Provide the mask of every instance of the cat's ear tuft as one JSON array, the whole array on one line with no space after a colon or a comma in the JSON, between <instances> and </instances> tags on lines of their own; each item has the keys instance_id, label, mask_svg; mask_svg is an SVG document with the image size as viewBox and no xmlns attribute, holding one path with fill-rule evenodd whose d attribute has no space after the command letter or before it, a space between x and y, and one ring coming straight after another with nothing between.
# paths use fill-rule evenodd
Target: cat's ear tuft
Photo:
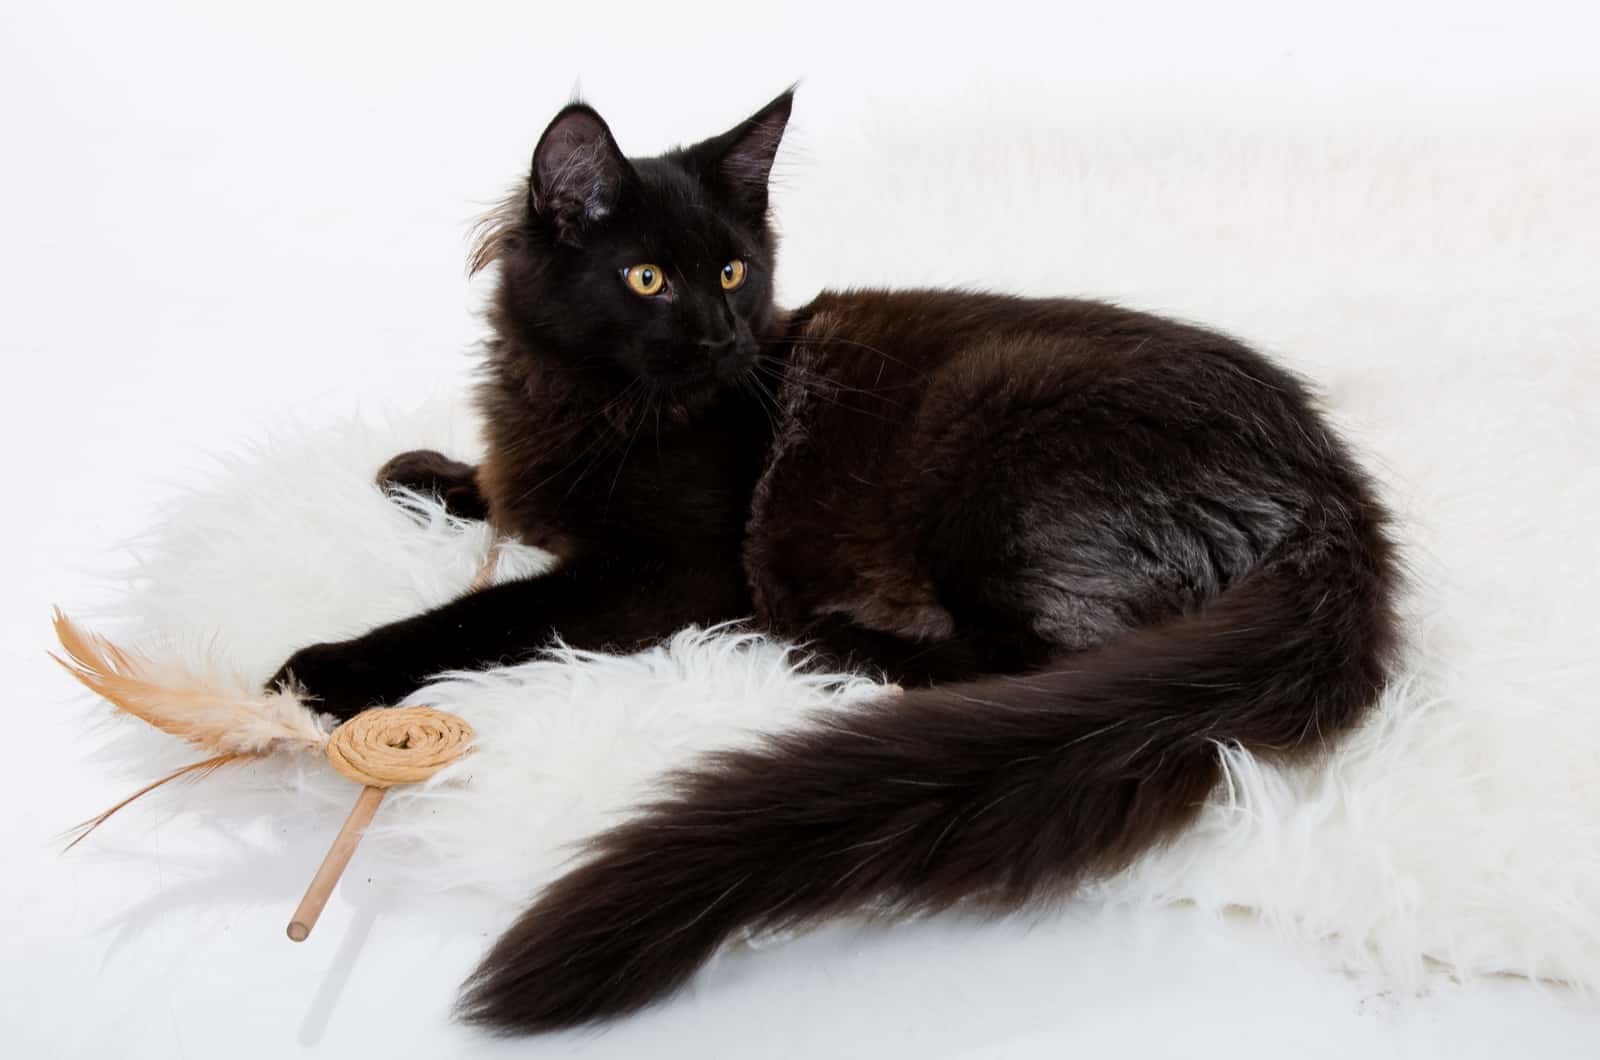
<instances>
[{"instance_id":1,"label":"cat's ear tuft","mask_svg":"<svg viewBox=\"0 0 1600 1060\"><path fill-rule=\"evenodd\" d=\"M795 89L791 87L733 129L693 148L692 152L702 160L701 171L704 178L725 194L755 222L765 222L767 212L769 177L791 113Z\"/></svg>"},{"instance_id":2,"label":"cat's ear tuft","mask_svg":"<svg viewBox=\"0 0 1600 1060\"><path fill-rule=\"evenodd\" d=\"M553 224L560 240L577 245L585 228L606 216L614 208L629 167L601 116L584 103L571 103L554 117L535 148L529 185L531 211Z\"/></svg>"}]
</instances>

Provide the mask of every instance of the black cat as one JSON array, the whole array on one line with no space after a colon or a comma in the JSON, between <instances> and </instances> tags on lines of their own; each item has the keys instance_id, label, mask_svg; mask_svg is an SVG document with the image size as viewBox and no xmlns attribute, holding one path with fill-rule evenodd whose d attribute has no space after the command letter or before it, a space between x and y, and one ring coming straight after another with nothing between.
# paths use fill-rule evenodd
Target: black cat
<instances>
[{"instance_id":1,"label":"black cat","mask_svg":"<svg viewBox=\"0 0 1600 1060\"><path fill-rule=\"evenodd\" d=\"M527 659L557 634L583 648L637 649L686 625L736 619L809 644L832 665L869 667L902 682L906 692L701 762L677 777L671 794L592 842L585 860L549 888L488 955L463 995L463 1016L505 1031L532 1031L603 1019L640 1007L680 985L736 930L794 924L868 905L911 913L965 903L1008 909L1116 868L1189 823L1218 778L1221 742L1282 756L1313 753L1359 720L1381 691L1396 643L1394 555L1374 489L1296 378L1225 335L1103 304L946 291L826 293L794 312L773 305L767 178L792 105L788 92L724 135L655 158L625 159L598 114L580 103L562 109L539 140L526 189L493 217L474 264L501 266L482 407L489 455L477 468L426 451L397 456L379 478L426 490L560 557L552 574L483 590L353 640L303 649L280 670L341 717L404 696L438 671Z\"/></svg>"}]
</instances>

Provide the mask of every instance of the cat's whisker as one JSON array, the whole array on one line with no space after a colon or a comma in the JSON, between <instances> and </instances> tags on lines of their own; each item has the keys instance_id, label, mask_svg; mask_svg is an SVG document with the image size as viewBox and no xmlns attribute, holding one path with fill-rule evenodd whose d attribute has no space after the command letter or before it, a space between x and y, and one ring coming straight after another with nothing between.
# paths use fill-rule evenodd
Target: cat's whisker
<instances>
[{"instance_id":1,"label":"cat's whisker","mask_svg":"<svg viewBox=\"0 0 1600 1060\"><path fill-rule=\"evenodd\" d=\"M823 376L798 361L790 361L789 368L797 373L798 378L818 381L830 388L847 392L865 395L898 407L899 403L886 396L885 391L896 389L905 389L918 385L914 383L908 383L897 386L866 388L853 386L831 376Z\"/></svg>"},{"instance_id":2,"label":"cat's whisker","mask_svg":"<svg viewBox=\"0 0 1600 1060\"><path fill-rule=\"evenodd\" d=\"M607 443L596 452L585 467L572 481L563 495L563 500L569 498L587 475L620 448L624 450L623 460L626 460L626 450L631 448L631 436L626 425L632 420L633 414L643 400L643 387L630 401L627 412L619 417L621 421L618 431L605 436ZM634 387L630 383L630 391Z\"/></svg>"},{"instance_id":3,"label":"cat's whisker","mask_svg":"<svg viewBox=\"0 0 1600 1060\"><path fill-rule=\"evenodd\" d=\"M820 381L805 380L797 376L777 376L769 370L765 370L781 388L785 383L792 383L808 389L808 393L820 400L835 407L887 423L894 424L900 421L865 408L841 400L832 389ZM898 407L897 403L888 402Z\"/></svg>"},{"instance_id":4,"label":"cat's whisker","mask_svg":"<svg viewBox=\"0 0 1600 1060\"><path fill-rule=\"evenodd\" d=\"M876 346L864 342L826 335L820 336L812 336L808 335L800 345L805 346L842 345L865 350L878 355L884 359L913 371L919 376L926 376L926 370L894 356Z\"/></svg>"},{"instance_id":5,"label":"cat's whisker","mask_svg":"<svg viewBox=\"0 0 1600 1060\"><path fill-rule=\"evenodd\" d=\"M586 456L600 447L607 441L607 433L597 433L579 453L560 468L537 481L519 494L512 500L512 504L519 504L575 466ZM635 378L627 387L600 409L583 417L577 426L569 429L574 434L578 433L578 429L592 423L594 419L607 413L626 397L637 386L641 385L641 381Z\"/></svg>"},{"instance_id":6,"label":"cat's whisker","mask_svg":"<svg viewBox=\"0 0 1600 1060\"><path fill-rule=\"evenodd\" d=\"M654 396L653 389L646 388L638 403L639 419L637 426L629 432L629 438L607 491L606 504L608 510L613 495L636 438L648 415L650 404Z\"/></svg>"},{"instance_id":7,"label":"cat's whisker","mask_svg":"<svg viewBox=\"0 0 1600 1060\"><path fill-rule=\"evenodd\" d=\"M755 372L751 371L741 377L741 385L754 395L768 421L770 430L776 434L781 411L776 398L766 386Z\"/></svg>"}]
</instances>

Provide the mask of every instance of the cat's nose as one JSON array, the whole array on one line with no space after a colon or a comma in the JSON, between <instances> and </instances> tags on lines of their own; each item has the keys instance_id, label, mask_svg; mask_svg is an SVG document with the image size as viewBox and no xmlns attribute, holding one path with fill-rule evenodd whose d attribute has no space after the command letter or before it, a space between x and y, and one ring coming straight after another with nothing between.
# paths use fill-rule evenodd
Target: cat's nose
<instances>
[{"instance_id":1,"label":"cat's nose","mask_svg":"<svg viewBox=\"0 0 1600 1060\"><path fill-rule=\"evenodd\" d=\"M697 345L706 359L713 361L722 361L734 351L736 343L732 337L726 339L708 340L700 340Z\"/></svg>"}]
</instances>

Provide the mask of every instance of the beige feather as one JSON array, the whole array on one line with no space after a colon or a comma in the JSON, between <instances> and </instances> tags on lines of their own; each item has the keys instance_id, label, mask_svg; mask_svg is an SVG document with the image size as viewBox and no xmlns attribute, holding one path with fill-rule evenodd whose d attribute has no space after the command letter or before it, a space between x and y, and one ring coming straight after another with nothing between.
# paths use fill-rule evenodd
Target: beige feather
<instances>
[{"instance_id":1,"label":"beige feather","mask_svg":"<svg viewBox=\"0 0 1600 1060\"><path fill-rule=\"evenodd\" d=\"M57 609L54 616L55 632L67 657L51 656L80 682L122 711L218 755L255 756L279 750L321 751L329 738L316 715L287 690L259 691L235 675L200 673L181 661L158 662L139 652L122 648L79 626Z\"/></svg>"},{"instance_id":2,"label":"beige feather","mask_svg":"<svg viewBox=\"0 0 1600 1060\"><path fill-rule=\"evenodd\" d=\"M173 780L186 777L192 780L202 779L222 766L246 757L238 754L223 754L185 766L145 786L94 817L79 824L65 833L73 837L62 852L70 850L120 810L143 796Z\"/></svg>"},{"instance_id":3,"label":"beige feather","mask_svg":"<svg viewBox=\"0 0 1600 1060\"><path fill-rule=\"evenodd\" d=\"M74 837L65 849L71 849L122 808L166 783L180 778L199 779L225 765L280 750L323 751L329 738L316 715L287 690L261 692L246 685L240 678L215 672L202 675L181 661L159 662L139 652L125 649L75 624L57 608L52 622L67 659L51 654L73 677L121 711L215 753L213 757L185 766L150 784L68 832Z\"/></svg>"}]
</instances>

